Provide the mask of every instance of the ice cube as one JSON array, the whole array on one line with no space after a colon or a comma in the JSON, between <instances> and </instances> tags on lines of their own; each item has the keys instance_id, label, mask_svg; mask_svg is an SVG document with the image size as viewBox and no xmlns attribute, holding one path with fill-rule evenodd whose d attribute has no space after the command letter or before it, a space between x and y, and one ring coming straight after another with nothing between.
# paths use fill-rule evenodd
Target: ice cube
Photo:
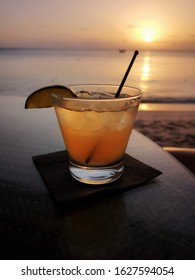
<instances>
[{"instance_id":1,"label":"ice cube","mask_svg":"<svg viewBox=\"0 0 195 280\"><path fill-rule=\"evenodd\" d=\"M94 92L84 91L80 91L76 93L77 97L80 98L84 98L99 99L106 99L115 97L113 95L113 94L105 92Z\"/></svg>"},{"instance_id":2,"label":"ice cube","mask_svg":"<svg viewBox=\"0 0 195 280\"><path fill-rule=\"evenodd\" d=\"M92 93L88 91L80 91L76 93L77 97L80 98L92 98Z\"/></svg>"}]
</instances>

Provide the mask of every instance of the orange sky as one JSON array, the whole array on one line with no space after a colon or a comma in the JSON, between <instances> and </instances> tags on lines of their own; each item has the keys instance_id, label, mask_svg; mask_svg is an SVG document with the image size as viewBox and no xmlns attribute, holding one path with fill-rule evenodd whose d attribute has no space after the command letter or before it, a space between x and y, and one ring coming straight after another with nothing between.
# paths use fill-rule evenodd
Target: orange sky
<instances>
[{"instance_id":1,"label":"orange sky","mask_svg":"<svg viewBox=\"0 0 195 280\"><path fill-rule=\"evenodd\" d=\"M103 48L114 49L118 48L135 49L182 50L195 50L195 0L189 0L182 1L174 0L135 0L100 0L96 1L88 0L0 0L0 47L35 47L78 48Z\"/></svg>"}]
</instances>

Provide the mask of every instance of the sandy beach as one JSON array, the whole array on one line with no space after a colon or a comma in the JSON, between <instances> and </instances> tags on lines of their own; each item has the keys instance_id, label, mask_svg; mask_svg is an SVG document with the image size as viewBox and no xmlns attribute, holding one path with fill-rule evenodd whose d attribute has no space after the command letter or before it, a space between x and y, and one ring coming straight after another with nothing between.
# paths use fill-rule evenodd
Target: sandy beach
<instances>
[{"instance_id":1,"label":"sandy beach","mask_svg":"<svg viewBox=\"0 0 195 280\"><path fill-rule=\"evenodd\" d=\"M167 104L162 105L158 106L152 104L141 107L138 113L135 124L135 129L136 129L163 147L182 147L195 148L195 114L194 105L190 106L190 105L183 106L183 105L180 106L171 104L167 106ZM144 107L147 106L147 108Z\"/></svg>"}]
</instances>

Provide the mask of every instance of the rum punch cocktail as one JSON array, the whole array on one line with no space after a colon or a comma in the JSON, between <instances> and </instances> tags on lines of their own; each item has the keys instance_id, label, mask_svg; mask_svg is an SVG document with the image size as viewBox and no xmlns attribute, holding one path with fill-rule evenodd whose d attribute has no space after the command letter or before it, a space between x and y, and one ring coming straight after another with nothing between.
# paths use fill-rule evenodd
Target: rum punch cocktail
<instances>
[{"instance_id":1,"label":"rum punch cocktail","mask_svg":"<svg viewBox=\"0 0 195 280\"><path fill-rule=\"evenodd\" d=\"M119 86L109 85L79 85L75 86L70 86L71 90L76 93L76 97L63 97L62 95L52 94L53 101L60 128L69 157L69 169L72 176L79 181L90 184L102 184L112 182L122 175L124 168L124 155L134 123L139 105L141 100L141 90L131 87L124 86L118 98L114 98Z\"/></svg>"}]
</instances>

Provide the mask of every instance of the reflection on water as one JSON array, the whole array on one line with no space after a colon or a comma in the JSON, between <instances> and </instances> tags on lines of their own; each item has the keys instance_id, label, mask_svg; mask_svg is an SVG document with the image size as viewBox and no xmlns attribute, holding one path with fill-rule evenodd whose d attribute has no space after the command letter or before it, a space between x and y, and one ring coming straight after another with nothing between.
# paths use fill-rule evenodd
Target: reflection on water
<instances>
[{"instance_id":1,"label":"reflection on water","mask_svg":"<svg viewBox=\"0 0 195 280\"><path fill-rule=\"evenodd\" d=\"M144 58L143 65L142 69L141 80L144 81L148 80L150 73L150 58L149 56L145 56Z\"/></svg>"},{"instance_id":2,"label":"reflection on water","mask_svg":"<svg viewBox=\"0 0 195 280\"><path fill-rule=\"evenodd\" d=\"M139 106L139 111L177 111L182 112L180 111L187 112L190 114L193 112L195 112L195 105L194 103L190 104L189 103L185 104L186 103L181 104L175 103L176 104L170 103L172 104L164 103L141 103Z\"/></svg>"},{"instance_id":3,"label":"reflection on water","mask_svg":"<svg viewBox=\"0 0 195 280\"><path fill-rule=\"evenodd\" d=\"M148 86L147 81L149 78L151 70L150 67L150 58L147 54L146 56L144 56L142 69L141 76L141 80L140 87L145 93L148 89Z\"/></svg>"},{"instance_id":4,"label":"reflection on water","mask_svg":"<svg viewBox=\"0 0 195 280\"><path fill-rule=\"evenodd\" d=\"M139 106L139 110L141 110L145 111L149 110L149 105L145 103L141 103Z\"/></svg>"}]
</instances>

